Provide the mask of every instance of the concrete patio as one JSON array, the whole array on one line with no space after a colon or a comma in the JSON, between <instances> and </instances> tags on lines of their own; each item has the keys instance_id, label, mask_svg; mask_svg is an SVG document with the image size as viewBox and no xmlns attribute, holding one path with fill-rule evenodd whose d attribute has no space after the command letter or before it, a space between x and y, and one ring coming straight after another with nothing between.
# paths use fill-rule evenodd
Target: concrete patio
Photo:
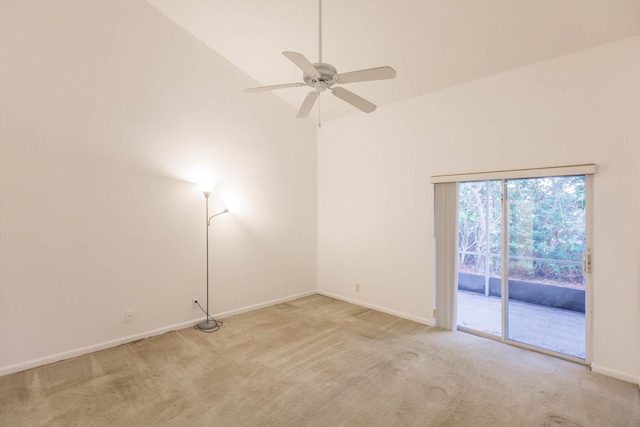
<instances>
[{"instance_id":1,"label":"concrete patio","mask_svg":"<svg viewBox=\"0 0 640 427\"><path fill-rule=\"evenodd\" d=\"M511 300L509 304L509 332L508 339L563 354L583 359L585 358L585 317L584 313L554 308ZM501 303L500 298L486 296L468 291L458 291L457 325L463 327L494 335L501 336Z\"/></svg>"}]
</instances>

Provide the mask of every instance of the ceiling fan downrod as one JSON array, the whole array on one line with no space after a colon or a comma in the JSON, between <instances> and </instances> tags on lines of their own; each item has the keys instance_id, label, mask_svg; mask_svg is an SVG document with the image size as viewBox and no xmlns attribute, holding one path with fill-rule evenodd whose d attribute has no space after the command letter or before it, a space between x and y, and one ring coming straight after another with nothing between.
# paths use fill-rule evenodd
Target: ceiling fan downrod
<instances>
[{"instance_id":1,"label":"ceiling fan downrod","mask_svg":"<svg viewBox=\"0 0 640 427\"><path fill-rule=\"evenodd\" d=\"M318 63L322 63L322 0L319 0L319 59Z\"/></svg>"}]
</instances>

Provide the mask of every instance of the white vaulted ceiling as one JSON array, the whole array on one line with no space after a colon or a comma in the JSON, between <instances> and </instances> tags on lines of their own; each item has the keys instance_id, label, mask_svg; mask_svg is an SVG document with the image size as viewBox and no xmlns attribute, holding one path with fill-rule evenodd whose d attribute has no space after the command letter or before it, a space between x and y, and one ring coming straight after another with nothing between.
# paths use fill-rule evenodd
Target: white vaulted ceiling
<instances>
[{"instance_id":1,"label":"white vaulted ceiling","mask_svg":"<svg viewBox=\"0 0 640 427\"><path fill-rule=\"evenodd\" d=\"M324 0L323 5L323 61L332 64L341 72L390 65L397 71L397 79L349 84L348 89L380 106L490 75L640 34L640 0ZM152 5L256 80L256 86L302 81L302 72L281 53L288 50L302 53L312 62L318 61L318 0L146 0ZM354 113L365 114L330 95L322 95L322 121ZM294 114L311 88L302 87L272 91L292 106ZM317 119L317 105L309 117ZM269 96L266 92L246 96Z\"/></svg>"}]
</instances>

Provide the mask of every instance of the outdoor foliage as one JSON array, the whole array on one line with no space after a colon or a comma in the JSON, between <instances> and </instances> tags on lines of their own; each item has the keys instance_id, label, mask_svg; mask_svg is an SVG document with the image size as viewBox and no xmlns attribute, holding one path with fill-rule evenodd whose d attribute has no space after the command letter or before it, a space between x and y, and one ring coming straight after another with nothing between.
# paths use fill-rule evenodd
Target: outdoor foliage
<instances>
[{"instance_id":1,"label":"outdoor foliage","mask_svg":"<svg viewBox=\"0 0 640 427\"><path fill-rule=\"evenodd\" d=\"M558 283L577 284L583 283L579 262L585 247L585 178L581 176L511 180L506 182L508 207L509 249L509 277L537 281L550 281ZM459 270L485 275L486 259L490 260L489 275L500 276L501 226L501 181L496 181L459 183Z\"/></svg>"}]
</instances>

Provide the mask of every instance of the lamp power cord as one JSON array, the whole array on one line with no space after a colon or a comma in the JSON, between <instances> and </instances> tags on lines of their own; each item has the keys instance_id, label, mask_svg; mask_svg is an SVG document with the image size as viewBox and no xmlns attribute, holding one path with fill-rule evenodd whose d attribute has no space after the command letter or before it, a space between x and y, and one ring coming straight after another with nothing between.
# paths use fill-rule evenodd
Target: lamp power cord
<instances>
[{"instance_id":1,"label":"lamp power cord","mask_svg":"<svg viewBox=\"0 0 640 427\"><path fill-rule=\"evenodd\" d=\"M218 331L223 324L223 322L215 319L213 316L209 315L209 313L202 307L198 301L195 301L195 303L200 309L207 317L207 320L211 320L215 323L216 327L210 330L206 330L198 329L196 324L194 328L202 332L210 333Z\"/></svg>"}]
</instances>

